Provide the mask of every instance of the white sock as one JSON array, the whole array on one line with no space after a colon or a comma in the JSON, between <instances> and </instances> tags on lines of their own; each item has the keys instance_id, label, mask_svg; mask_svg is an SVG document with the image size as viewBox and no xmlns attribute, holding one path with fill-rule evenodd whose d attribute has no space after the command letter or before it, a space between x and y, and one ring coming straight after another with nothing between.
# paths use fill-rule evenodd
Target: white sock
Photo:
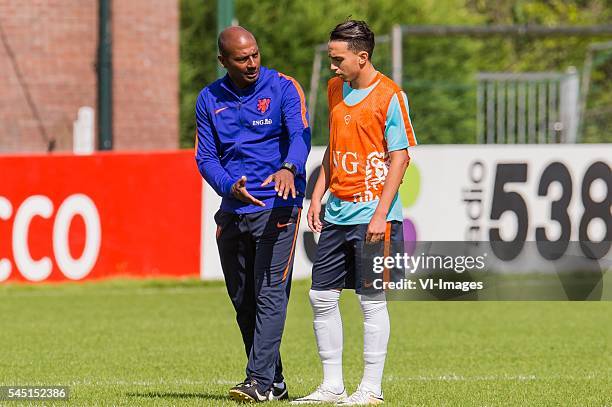
<instances>
[{"instance_id":1,"label":"white sock","mask_svg":"<svg viewBox=\"0 0 612 407\"><path fill-rule=\"evenodd\" d=\"M382 391L381 384L387 350L387 346L390 332L390 326L389 317L385 300L376 299L363 295L359 295L360 303L364 317L364 372L360 387L376 394L380 395Z\"/></svg>"},{"instance_id":2,"label":"white sock","mask_svg":"<svg viewBox=\"0 0 612 407\"><path fill-rule=\"evenodd\" d=\"M336 290L318 291L310 290L309 295L314 315L314 330L318 348L319 355L323 366L323 387L335 393L341 393L344 389L342 366L343 334L342 322L338 304L340 292Z\"/></svg>"}]
</instances>

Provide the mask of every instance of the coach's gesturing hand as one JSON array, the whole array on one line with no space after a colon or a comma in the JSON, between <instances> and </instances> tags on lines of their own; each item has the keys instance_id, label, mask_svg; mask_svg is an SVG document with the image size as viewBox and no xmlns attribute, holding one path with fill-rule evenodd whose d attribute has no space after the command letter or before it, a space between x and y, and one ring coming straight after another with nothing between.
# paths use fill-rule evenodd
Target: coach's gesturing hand
<instances>
[{"instance_id":1,"label":"coach's gesturing hand","mask_svg":"<svg viewBox=\"0 0 612 407\"><path fill-rule=\"evenodd\" d=\"M282 169L267 177L261 185L262 187L274 182L275 186L274 188L277 193L279 197L283 197L283 199L287 199L290 192L293 198L296 198L296 189L294 183L294 174L290 170L286 169Z\"/></svg>"},{"instance_id":2,"label":"coach's gesturing hand","mask_svg":"<svg viewBox=\"0 0 612 407\"><path fill-rule=\"evenodd\" d=\"M235 198L243 202L252 204L260 206L266 206L263 202L255 198L247 191L246 186L246 180L247 180L246 176L243 176L239 179L232 185L231 192L234 197Z\"/></svg>"}]
</instances>

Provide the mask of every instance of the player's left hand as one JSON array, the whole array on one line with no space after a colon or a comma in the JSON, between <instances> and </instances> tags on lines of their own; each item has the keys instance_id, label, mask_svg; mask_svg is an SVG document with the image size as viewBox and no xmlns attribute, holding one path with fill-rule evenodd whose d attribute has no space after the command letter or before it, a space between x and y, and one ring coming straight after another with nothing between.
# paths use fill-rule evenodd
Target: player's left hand
<instances>
[{"instance_id":1,"label":"player's left hand","mask_svg":"<svg viewBox=\"0 0 612 407\"><path fill-rule=\"evenodd\" d=\"M275 190L279 196L286 200L291 192L292 198L296 198L297 195L296 190L294 183L294 175L290 170L286 169L282 169L267 177L261 185L262 187L267 185L272 182L276 183L275 184Z\"/></svg>"},{"instance_id":2,"label":"player's left hand","mask_svg":"<svg viewBox=\"0 0 612 407\"><path fill-rule=\"evenodd\" d=\"M386 217L379 215L375 213L370 222L368 226L366 237L366 242L370 243L374 243L384 241L386 228L387 226Z\"/></svg>"}]
</instances>

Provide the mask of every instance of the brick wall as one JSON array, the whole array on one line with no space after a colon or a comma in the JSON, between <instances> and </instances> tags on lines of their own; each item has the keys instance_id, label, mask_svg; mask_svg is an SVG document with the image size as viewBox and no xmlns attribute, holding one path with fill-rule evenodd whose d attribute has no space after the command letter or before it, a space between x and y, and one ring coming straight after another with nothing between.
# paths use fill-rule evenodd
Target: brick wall
<instances>
[{"instance_id":1,"label":"brick wall","mask_svg":"<svg viewBox=\"0 0 612 407\"><path fill-rule=\"evenodd\" d=\"M95 67L98 31L98 0L0 0L0 25L15 58L11 60L4 44L0 40L0 153L27 152L44 152L47 148L41 125L49 138L56 139L56 151L70 151L72 147L72 125L80 106L96 107L97 92ZM113 104L115 150L149 149L173 149L178 147L178 0L130 1L115 0L112 5L113 17ZM40 118L38 122L34 111L27 102L26 87ZM17 70L21 72L24 88L18 79Z\"/></svg>"},{"instance_id":2,"label":"brick wall","mask_svg":"<svg viewBox=\"0 0 612 407\"><path fill-rule=\"evenodd\" d=\"M113 5L113 62L114 80L113 87L115 148L120 149L178 149L179 132L178 123L179 112L178 87L179 33L179 9L178 0L114 0Z\"/></svg>"}]
</instances>

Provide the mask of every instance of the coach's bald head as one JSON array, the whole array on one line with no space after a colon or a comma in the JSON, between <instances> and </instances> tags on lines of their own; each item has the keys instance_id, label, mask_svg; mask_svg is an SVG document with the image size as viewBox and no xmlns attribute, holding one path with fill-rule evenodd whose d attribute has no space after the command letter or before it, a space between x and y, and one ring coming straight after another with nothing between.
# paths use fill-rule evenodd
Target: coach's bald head
<instances>
[{"instance_id":1,"label":"coach's bald head","mask_svg":"<svg viewBox=\"0 0 612 407\"><path fill-rule=\"evenodd\" d=\"M253 34L244 28L240 26L232 26L225 29L219 34L218 41L218 46L219 52L223 55L227 55L227 54L231 48L238 47L245 44L254 43L256 44L256 40Z\"/></svg>"},{"instance_id":2,"label":"coach's bald head","mask_svg":"<svg viewBox=\"0 0 612 407\"><path fill-rule=\"evenodd\" d=\"M260 57L257 43L254 35L244 28L239 26L233 26L225 29L221 32L218 38L218 42L219 54L218 58L221 63L227 70L229 76L233 83L239 88L244 88L256 82L259 76L260 68Z\"/></svg>"}]
</instances>

